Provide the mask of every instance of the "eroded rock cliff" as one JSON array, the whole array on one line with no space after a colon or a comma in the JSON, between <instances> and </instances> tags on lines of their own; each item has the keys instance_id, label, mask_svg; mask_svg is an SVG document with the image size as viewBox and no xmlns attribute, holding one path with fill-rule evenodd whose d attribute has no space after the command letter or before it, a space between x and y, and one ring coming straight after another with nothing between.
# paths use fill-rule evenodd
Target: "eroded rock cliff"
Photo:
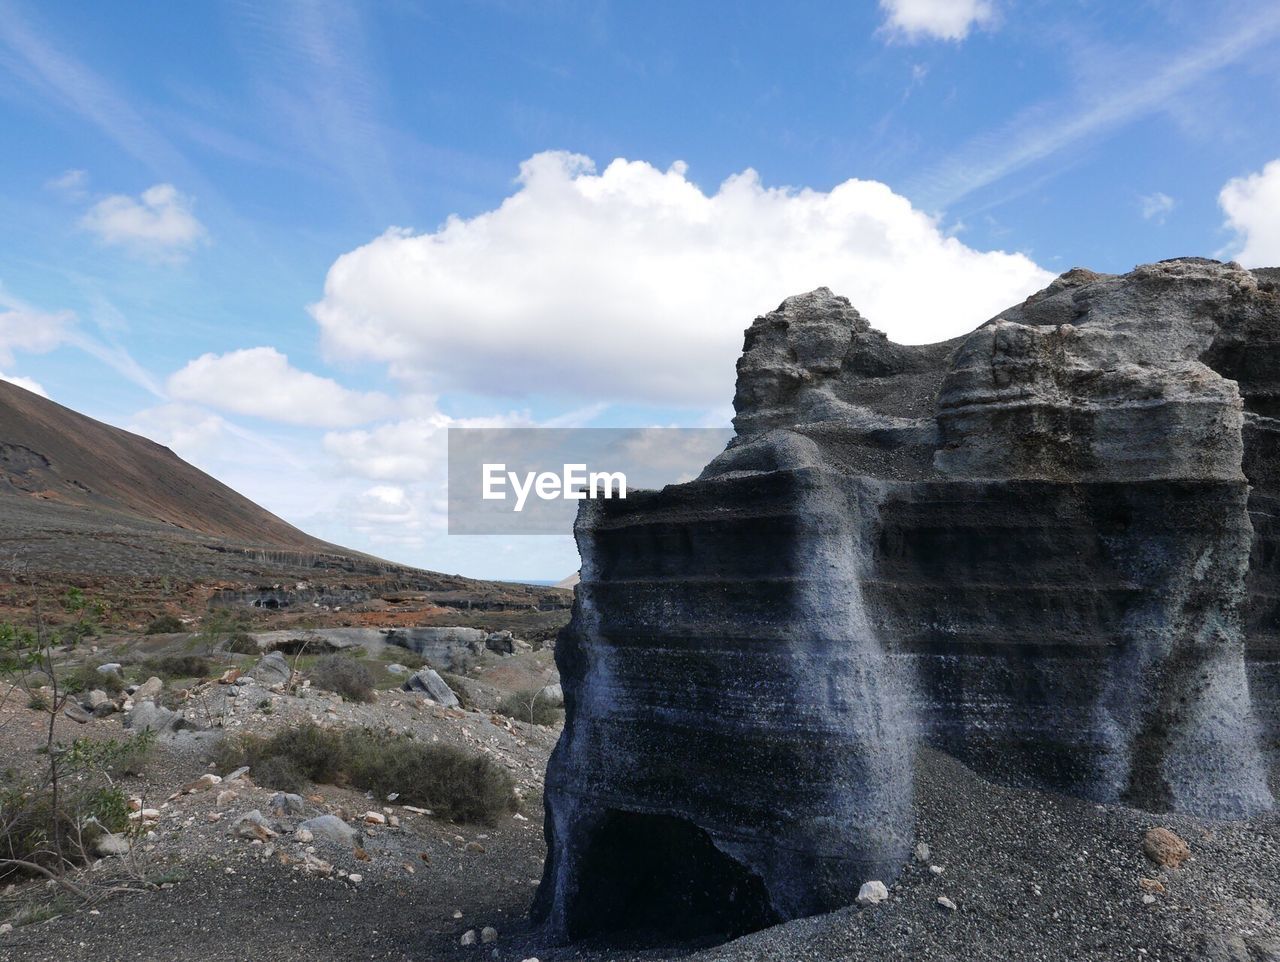
<instances>
[{"instance_id":1,"label":"eroded rock cliff","mask_svg":"<svg viewBox=\"0 0 1280 962\"><path fill-rule=\"evenodd\" d=\"M619 929L728 934L850 903L864 880L892 878L911 847L912 753L921 742L951 753L988 778L1146 808L1231 818L1271 806L1263 748L1277 736L1277 580L1280 496L1280 276L1199 258L1143 266L1122 277L1075 270L962 339L926 346L895 345L828 289L790 298L750 327L739 363L734 442L694 482L583 505L576 531L583 564L574 615L556 650L567 704L566 728L549 766L546 797L549 858L535 910L561 938Z\"/></svg>"}]
</instances>

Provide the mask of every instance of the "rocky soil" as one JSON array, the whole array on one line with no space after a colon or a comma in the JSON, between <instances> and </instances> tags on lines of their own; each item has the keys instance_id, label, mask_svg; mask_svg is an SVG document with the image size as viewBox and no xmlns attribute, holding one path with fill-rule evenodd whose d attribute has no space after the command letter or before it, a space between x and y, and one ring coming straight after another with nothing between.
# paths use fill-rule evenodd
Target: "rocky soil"
<instances>
[{"instance_id":1,"label":"rocky soil","mask_svg":"<svg viewBox=\"0 0 1280 962\"><path fill-rule=\"evenodd\" d=\"M545 854L541 823L543 770L558 732L481 710L446 709L416 694L384 689L373 704L352 704L323 691L215 684L202 685L181 711L206 718L207 732L163 739L144 775L123 784L144 810L148 833L127 856L101 858L82 878L134 888L86 906L55 896L43 882L29 882L2 893L0 920L41 905L45 914L0 936L0 957L33 960L309 959L480 960L733 960L1216 960L1240 962L1280 959L1280 818L1270 815L1228 824L1148 813L991 784L948 757L924 749L917 760L915 802L917 853L882 901L768 929L728 943L648 945L648 932L557 948L526 920ZM244 775L210 769L209 744L224 732L248 729L265 734L307 719L327 724L385 727L487 754L511 770L522 796L518 812L493 826L459 825L353 789L319 784L290 799ZM36 764L45 717L11 697L0 711L0 751L15 764ZM468 689L498 691L483 677L544 678L543 652L489 658ZM1144 852L1144 837L1164 826L1188 843L1190 854L1178 867L1161 867ZM122 714L80 722L60 718L61 737L120 738ZM327 814L350 828L349 840L302 827Z\"/></svg>"}]
</instances>

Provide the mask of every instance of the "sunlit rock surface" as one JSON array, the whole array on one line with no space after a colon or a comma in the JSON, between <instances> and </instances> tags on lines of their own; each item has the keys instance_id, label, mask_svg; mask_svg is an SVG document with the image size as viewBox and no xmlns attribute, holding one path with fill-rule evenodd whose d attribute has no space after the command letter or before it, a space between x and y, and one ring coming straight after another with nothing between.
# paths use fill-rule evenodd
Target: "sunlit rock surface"
<instances>
[{"instance_id":1,"label":"sunlit rock surface","mask_svg":"<svg viewBox=\"0 0 1280 962\"><path fill-rule=\"evenodd\" d=\"M561 939L626 929L656 937L735 933L851 903L865 880L892 880L911 847L912 752L922 741L953 754L989 778L1110 802L1217 817L1239 816L1271 806L1263 750L1280 732L1277 708L1280 392L1280 273L1191 258L1142 267L1123 277L1074 270L964 338L931 346L897 346L871 327L845 299L823 289L791 298L750 327L738 369L736 440L694 482L584 505L576 530L583 563L574 616L556 648L567 708L566 728L549 766L546 795L549 856L535 911Z\"/></svg>"}]
</instances>

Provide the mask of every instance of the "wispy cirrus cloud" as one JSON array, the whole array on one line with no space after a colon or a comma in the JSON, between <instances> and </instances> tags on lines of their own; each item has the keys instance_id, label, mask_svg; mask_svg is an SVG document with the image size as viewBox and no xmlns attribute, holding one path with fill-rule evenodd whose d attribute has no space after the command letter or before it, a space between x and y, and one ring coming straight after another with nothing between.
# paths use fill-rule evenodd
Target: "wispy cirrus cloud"
<instances>
[{"instance_id":1,"label":"wispy cirrus cloud","mask_svg":"<svg viewBox=\"0 0 1280 962\"><path fill-rule=\"evenodd\" d=\"M1207 36L1195 45L1163 57L1156 68L1127 59L1111 71L1094 76L1071 100L1039 103L1000 128L982 135L907 185L906 193L931 210L944 208L1019 171L1060 154L1088 140L1113 132L1133 121L1168 107L1177 97L1208 76L1244 60L1280 38L1280 7L1268 5L1247 11L1224 30Z\"/></svg>"}]
</instances>

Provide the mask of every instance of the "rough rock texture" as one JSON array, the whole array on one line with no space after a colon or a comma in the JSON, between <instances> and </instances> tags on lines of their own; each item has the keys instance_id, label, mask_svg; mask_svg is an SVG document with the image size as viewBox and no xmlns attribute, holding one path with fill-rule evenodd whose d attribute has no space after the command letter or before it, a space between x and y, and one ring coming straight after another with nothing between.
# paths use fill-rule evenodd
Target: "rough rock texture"
<instances>
[{"instance_id":1,"label":"rough rock texture","mask_svg":"<svg viewBox=\"0 0 1280 962\"><path fill-rule=\"evenodd\" d=\"M583 564L574 615L556 647L568 715L548 772L546 830L550 852L535 911L560 939L625 928L668 936L700 931L723 935L852 903L863 881L894 878L911 849L911 753L922 742L948 752L991 779L1154 810L1232 818L1271 807L1263 750L1280 731L1276 567L1280 562L1280 480L1275 469L1280 411L1280 275L1199 258L1143 266L1122 277L1075 270L962 339L928 346L895 345L828 289L791 298L750 327L738 369L736 440L695 481L614 501L584 502L576 529Z\"/></svg>"}]
</instances>

